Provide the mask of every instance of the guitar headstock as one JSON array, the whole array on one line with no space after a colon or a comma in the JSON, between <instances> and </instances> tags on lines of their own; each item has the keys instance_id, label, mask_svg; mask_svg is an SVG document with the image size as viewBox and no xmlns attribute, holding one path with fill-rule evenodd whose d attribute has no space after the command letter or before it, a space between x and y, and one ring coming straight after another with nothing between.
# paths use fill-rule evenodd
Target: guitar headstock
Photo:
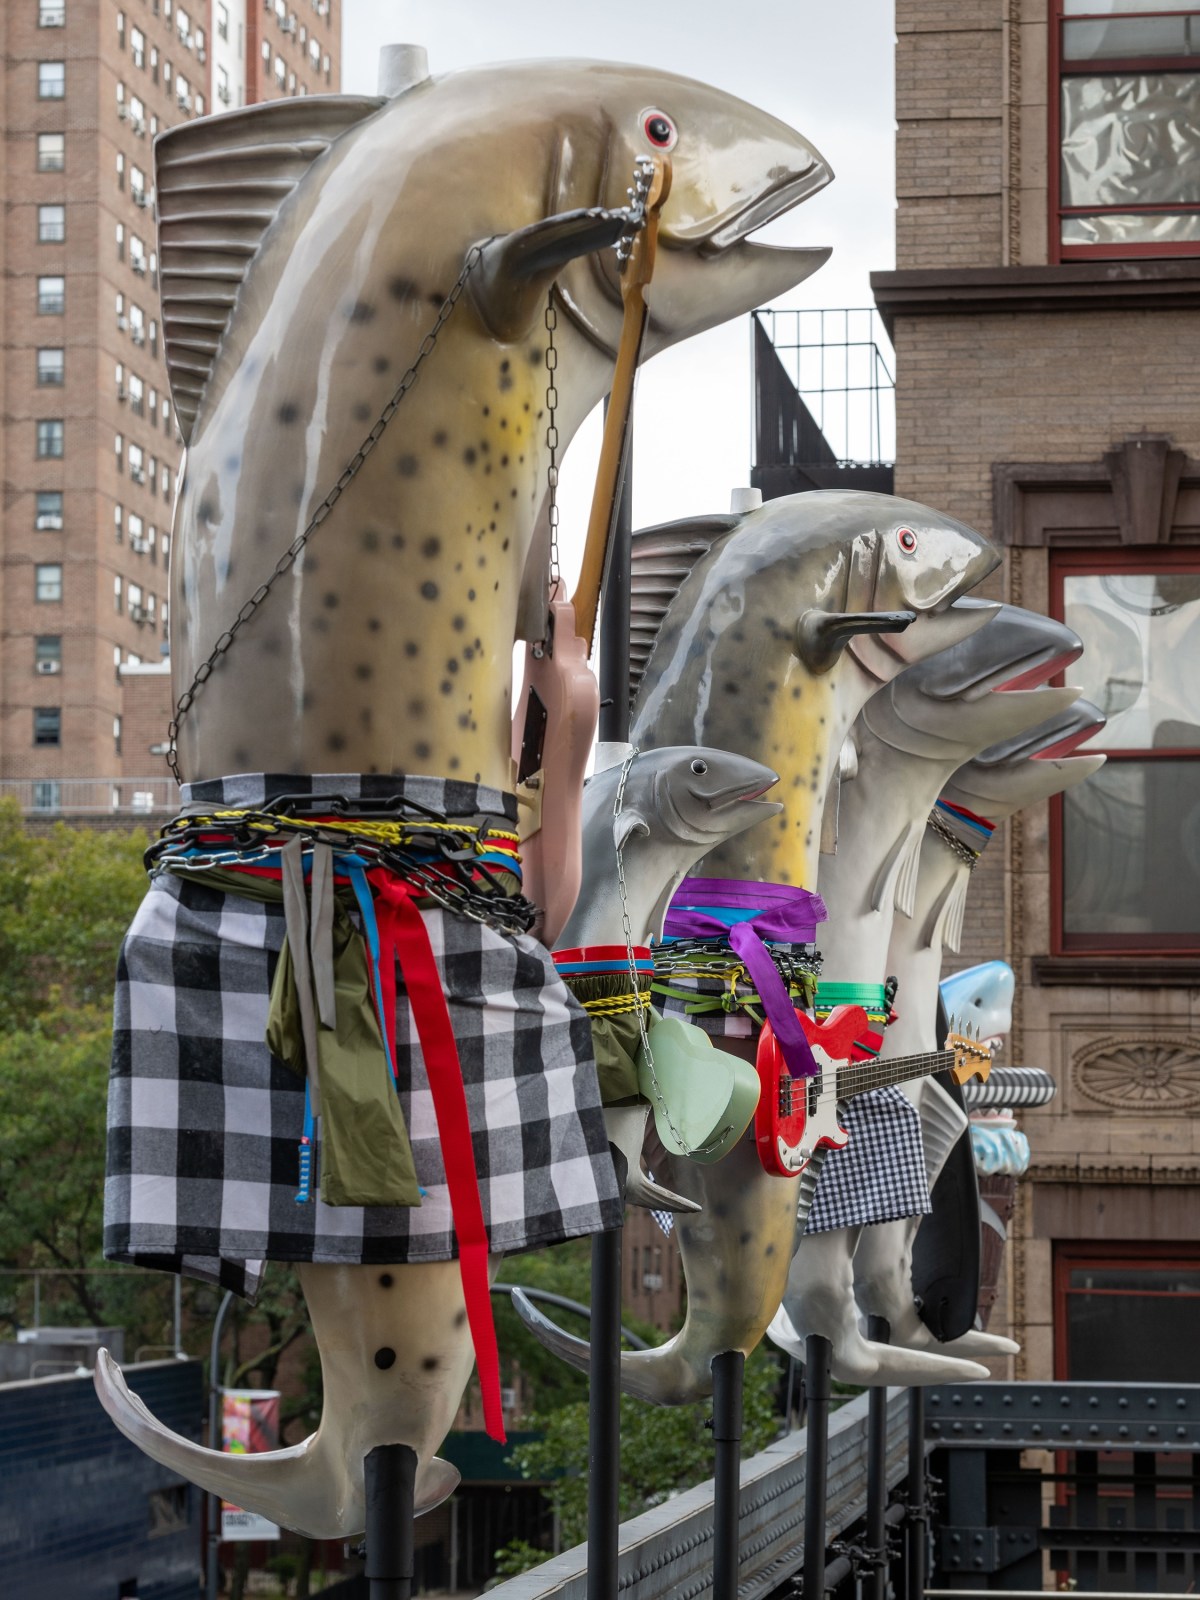
<instances>
[{"instance_id":1,"label":"guitar headstock","mask_svg":"<svg viewBox=\"0 0 1200 1600\"><path fill-rule=\"evenodd\" d=\"M634 288L642 289L649 283L654 269L659 213L669 194L671 182L671 165L668 155L639 155L635 164L633 182L629 189L631 227L618 242L617 253L623 298Z\"/></svg>"},{"instance_id":2,"label":"guitar headstock","mask_svg":"<svg viewBox=\"0 0 1200 1600\"><path fill-rule=\"evenodd\" d=\"M954 1053L955 1059L950 1071L956 1082L960 1087L976 1075L985 1083L988 1078L992 1062L992 1051L974 1033L969 1026L958 1032L952 1022L943 1048Z\"/></svg>"}]
</instances>

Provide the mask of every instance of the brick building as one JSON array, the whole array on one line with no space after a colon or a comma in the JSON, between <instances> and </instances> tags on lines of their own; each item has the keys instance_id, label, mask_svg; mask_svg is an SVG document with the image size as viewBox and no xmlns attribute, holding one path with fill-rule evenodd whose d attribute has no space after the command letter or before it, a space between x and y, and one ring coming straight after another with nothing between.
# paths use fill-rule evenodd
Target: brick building
<instances>
[{"instance_id":1,"label":"brick building","mask_svg":"<svg viewBox=\"0 0 1200 1600\"><path fill-rule=\"evenodd\" d=\"M1092 747L1109 751L1108 766L1069 796L1016 817L976 873L961 964L1003 953L1018 972L1012 1060L1050 1068L1060 1087L1051 1107L1023 1115L1034 1163L1020 1191L1008 1280L998 1308L1023 1346L1016 1377L1196 1379L1200 1151L1200 374L1195 357L1200 306L1200 11L1174 0L1149 8L1132 0L897 0L897 271L874 275L875 299L893 334L897 366L896 492L943 508L989 533L1006 551L998 588L1005 599L1062 617L1084 637L1088 654L1068 674L1110 718Z\"/></svg>"},{"instance_id":2,"label":"brick building","mask_svg":"<svg viewBox=\"0 0 1200 1600\"><path fill-rule=\"evenodd\" d=\"M164 772L160 751L170 701L166 674L139 672L135 692L126 673L164 659L169 637L169 551L175 476L181 452L163 360L151 151L156 134L180 121L262 100L333 91L340 86L340 0L266 0L189 0L8 0L0 9L0 111L5 129L0 186L6 202L0 222L0 334L4 391L0 515L0 782L33 809L128 807L134 788L117 780Z\"/></svg>"}]
</instances>

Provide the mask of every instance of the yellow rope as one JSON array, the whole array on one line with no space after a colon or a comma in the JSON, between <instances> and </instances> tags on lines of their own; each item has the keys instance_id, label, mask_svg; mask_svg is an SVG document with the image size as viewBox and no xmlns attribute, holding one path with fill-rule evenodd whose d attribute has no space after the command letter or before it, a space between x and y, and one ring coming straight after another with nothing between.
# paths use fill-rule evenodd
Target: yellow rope
<instances>
[{"instance_id":1,"label":"yellow rope","mask_svg":"<svg viewBox=\"0 0 1200 1600\"><path fill-rule=\"evenodd\" d=\"M402 846L413 834L438 830L460 833L476 833L475 848L484 854L490 846L511 843L514 847L520 842L518 833L489 828L485 839L478 837L478 830L465 824L431 820L408 821L363 819L343 820L328 818L315 819L310 823L287 817L265 817L261 814L234 809L218 811L202 816L189 816L186 820L189 828L215 826L234 823L267 836L294 831L305 831L313 826L326 830L340 831L384 845Z\"/></svg>"},{"instance_id":2,"label":"yellow rope","mask_svg":"<svg viewBox=\"0 0 1200 1600\"><path fill-rule=\"evenodd\" d=\"M639 1010L648 1011L653 1003L649 991L644 991L636 995L632 993L616 996L581 1001L584 1011L593 1016L606 1016L632 1013Z\"/></svg>"}]
</instances>

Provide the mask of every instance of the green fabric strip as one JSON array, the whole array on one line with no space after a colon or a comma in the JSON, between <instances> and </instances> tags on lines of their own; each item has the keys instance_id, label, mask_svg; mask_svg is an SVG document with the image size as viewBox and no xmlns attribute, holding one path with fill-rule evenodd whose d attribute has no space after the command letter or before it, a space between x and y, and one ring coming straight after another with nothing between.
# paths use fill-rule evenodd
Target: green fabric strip
<instances>
[{"instance_id":1,"label":"green fabric strip","mask_svg":"<svg viewBox=\"0 0 1200 1600\"><path fill-rule=\"evenodd\" d=\"M633 1103L643 1100L638 1083L636 1059L641 1046L641 1032L636 1011L611 1016L589 1015L602 1105L611 1106ZM562 974L563 982L580 1003L630 994L631 977L627 974ZM651 1025L651 1016L646 1014L647 1028Z\"/></svg>"}]
</instances>

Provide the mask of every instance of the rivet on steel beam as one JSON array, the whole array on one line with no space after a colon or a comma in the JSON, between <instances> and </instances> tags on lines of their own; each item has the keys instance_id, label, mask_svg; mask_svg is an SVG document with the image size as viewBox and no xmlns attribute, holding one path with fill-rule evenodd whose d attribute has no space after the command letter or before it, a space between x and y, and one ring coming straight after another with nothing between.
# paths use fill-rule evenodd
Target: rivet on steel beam
<instances>
[{"instance_id":1,"label":"rivet on steel beam","mask_svg":"<svg viewBox=\"0 0 1200 1600\"><path fill-rule=\"evenodd\" d=\"M1063 1394L1060 1398L1060 1406L1065 1409L1069 1408L1071 1404L1070 1396Z\"/></svg>"},{"instance_id":2,"label":"rivet on steel beam","mask_svg":"<svg viewBox=\"0 0 1200 1600\"><path fill-rule=\"evenodd\" d=\"M1070 1436L1072 1429L1071 1424L1067 1422L1060 1423L1060 1433L1064 1436Z\"/></svg>"},{"instance_id":3,"label":"rivet on steel beam","mask_svg":"<svg viewBox=\"0 0 1200 1600\"><path fill-rule=\"evenodd\" d=\"M1002 1432L1006 1434L1011 1434L1013 1431L1013 1424L1009 1422L1005 1422L1002 1426Z\"/></svg>"},{"instance_id":4,"label":"rivet on steel beam","mask_svg":"<svg viewBox=\"0 0 1200 1600\"><path fill-rule=\"evenodd\" d=\"M1034 1423L1031 1428L1031 1432L1035 1435L1040 1435L1042 1431L1041 1425L1037 1423Z\"/></svg>"},{"instance_id":5,"label":"rivet on steel beam","mask_svg":"<svg viewBox=\"0 0 1200 1600\"><path fill-rule=\"evenodd\" d=\"M1127 1397L1123 1396L1118 1398L1118 1409L1127 1409L1129 1402Z\"/></svg>"},{"instance_id":6,"label":"rivet on steel beam","mask_svg":"<svg viewBox=\"0 0 1200 1600\"><path fill-rule=\"evenodd\" d=\"M1002 1398L1002 1404L1005 1406L1012 1406L1013 1402L1013 1398L1011 1394L1005 1394Z\"/></svg>"},{"instance_id":7,"label":"rivet on steel beam","mask_svg":"<svg viewBox=\"0 0 1200 1600\"><path fill-rule=\"evenodd\" d=\"M1153 1410L1157 1409L1157 1398L1153 1396L1148 1396L1146 1403L1148 1409Z\"/></svg>"},{"instance_id":8,"label":"rivet on steel beam","mask_svg":"<svg viewBox=\"0 0 1200 1600\"><path fill-rule=\"evenodd\" d=\"M1040 1395L1035 1394L1030 1397L1030 1403L1032 1407L1040 1407L1042 1401Z\"/></svg>"},{"instance_id":9,"label":"rivet on steel beam","mask_svg":"<svg viewBox=\"0 0 1200 1600\"><path fill-rule=\"evenodd\" d=\"M1094 1409L1098 1407L1099 1403L1099 1398L1094 1395L1088 1397L1088 1406Z\"/></svg>"},{"instance_id":10,"label":"rivet on steel beam","mask_svg":"<svg viewBox=\"0 0 1200 1600\"><path fill-rule=\"evenodd\" d=\"M1187 1429L1181 1425L1176 1427L1175 1434L1177 1438L1184 1439L1187 1437Z\"/></svg>"},{"instance_id":11,"label":"rivet on steel beam","mask_svg":"<svg viewBox=\"0 0 1200 1600\"><path fill-rule=\"evenodd\" d=\"M1091 1424L1088 1429L1089 1436L1093 1437L1097 1437L1100 1432L1098 1425L1094 1424Z\"/></svg>"},{"instance_id":12,"label":"rivet on steel beam","mask_svg":"<svg viewBox=\"0 0 1200 1600\"><path fill-rule=\"evenodd\" d=\"M1127 1437L1130 1431L1129 1427L1123 1424L1118 1427L1118 1433L1120 1437Z\"/></svg>"}]
</instances>

